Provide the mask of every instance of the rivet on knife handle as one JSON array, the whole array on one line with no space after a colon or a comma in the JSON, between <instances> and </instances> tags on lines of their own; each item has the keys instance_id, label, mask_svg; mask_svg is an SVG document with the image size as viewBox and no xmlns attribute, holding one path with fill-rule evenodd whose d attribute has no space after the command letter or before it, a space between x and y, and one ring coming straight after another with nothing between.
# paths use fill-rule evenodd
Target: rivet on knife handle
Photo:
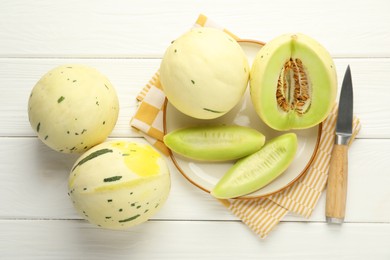
<instances>
[{"instance_id":1,"label":"rivet on knife handle","mask_svg":"<svg viewBox=\"0 0 390 260\"><path fill-rule=\"evenodd\" d=\"M330 164L329 174L328 179L327 194L326 199L326 219L328 223L343 223L345 215L346 201L347 188L348 166L348 146L335 144L333 148Z\"/></svg>"}]
</instances>

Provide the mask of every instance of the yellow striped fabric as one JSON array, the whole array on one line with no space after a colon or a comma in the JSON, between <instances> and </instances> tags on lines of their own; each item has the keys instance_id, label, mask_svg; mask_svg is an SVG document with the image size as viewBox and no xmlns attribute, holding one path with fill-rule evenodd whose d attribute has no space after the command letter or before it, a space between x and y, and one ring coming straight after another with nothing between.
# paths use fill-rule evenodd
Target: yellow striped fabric
<instances>
[{"instance_id":1,"label":"yellow striped fabric","mask_svg":"<svg viewBox=\"0 0 390 260\"><path fill-rule=\"evenodd\" d=\"M165 145L162 140L164 135L163 124L163 108L165 100L165 96L162 89L159 79L159 72L156 72L139 94L138 93L137 99L139 102L139 104L135 114L131 119L130 124L133 128L137 130L144 136L147 141L166 155L170 155L168 149Z\"/></svg>"},{"instance_id":2,"label":"yellow striped fabric","mask_svg":"<svg viewBox=\"0 0 390 260\"><path fill-rule=\"evenodd\" d=\"M219 29L230 35L230 36L236 40L240 39L239 38L239 37L232 33L228 30L227 29L220 26L218 24L211 20L206 16L202 14L200 14L193 27L210 27L214 28Z\"/></svg>"},{"instance_id":3,"label":"yellow striped fabric","mask_svg":"<svg viewBox=\"0 0 390 260\"><path fill-rule=\"evenodd\" d=\"M294 184L283 190L266 198L243 200L238 199L232 200L221 200L222 204L226 206L230 210L261 238L265 238L270 232L288 212L293 212L306 218L310 217L326 185L331 151L333 147L335 131L335 126L337 111L336 105L326 120L322 123L322 134L318 150L316 156L304 175L299 178ZM159 79L159 72L156 72L137 97L139 104L138 108L130 123L133 128L138 129L148 141L165 154L169 154L168 148L164 144L162 140L163 136L163 113L162 109L166 98L163 92ZM201 14L195 23L194 27L204 26L218 28L229 34L235 39L239 39L238 37ZM354 117L353 136L351 142L359 131L360 127L360 123L358 119Z\"/></svg>"},{"instance_id":4,"label":"yellow striped fabric","mask_svg":"<svg viewBox=\"0 0 390 260\"><path fill-rule=\"evenodd\" d=\"M333 147L335 132L336 117L337 111L336 105L335 107L327 119L323 123L322 133L318 151L316 157L308 169L305 175L304 175L292 185L284 190L276 194L269 197L269 199L287 208L291 211L305 217L309 217L314 209L317 202L327 182L327 177L329 166L331 151ZM351 138L351 142L359 131L361 126L358 118L354 118L353 129L354 136Z\"/></svg>"},{"instance_id":5,"label":"yellow striped fabric","mask_svg":"<svg viewBox=\"0 0 390 260\"><path fill-rule=\"evenodd\" d=\"M265 238L276 224L290 211L307 218L311 215L326 185L327 181L330 159L334 141L337 110L337 106L335 106L327 119L323 122L321 138L317 153L311 164L304 175L299 178L294 184L279 192L266 198L262 198L253 200L229 200L230 205L229 209L255 232L262 238ZM350 145L361 128L361 126L358 118L355 117L353 123L353 137L351 138Z\"/></svg>"}]
</instances>

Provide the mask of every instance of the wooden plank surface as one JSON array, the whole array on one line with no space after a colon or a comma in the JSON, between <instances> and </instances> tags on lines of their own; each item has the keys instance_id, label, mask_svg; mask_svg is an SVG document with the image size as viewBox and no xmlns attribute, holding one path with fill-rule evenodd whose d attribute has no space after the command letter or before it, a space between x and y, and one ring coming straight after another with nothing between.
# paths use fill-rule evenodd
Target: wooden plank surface
<instances>
[{"instance_id":1,"label":"wooden plank surface","mask_svg":"<svg viewBox=\"0 0 390 260\"><path fill-rule=\"evenodd\" d=\"M78 155L65 155L52 151L35 138L0 138L0 146L4 149L0 150L0 157L3 162L0 166L0 172L5 173L2 179L3 189L0 189L0 197L3 201L0 205L0 218L10 219L14 218L29 219L81 219L74 210L67 194L67 177ZM346 219L347 222L390 222L390 191L388 187L390 180L390 174L386 171L380 170L390 168L390 140L358 139L350 149L350 172L349 176ZM226 210L222 205L207 194L188 183L170 163L171 169L172 188L167 203L153 219L178 220L236 220L237 218ZM324 221L325 200L321 200L309 221ZM286 220L307 221L303 218L290 215ZM22 157L23 163L19 163Z\"/></svg>"},{"instance_id":2,"label":"wooden plank surface","mask_svg":"<svg viewBox=\"0 0 390 260\"><path fill-rule=\"evenodd\" d=\"M36 83L46 72L55 67L64 64L76 63L93 66L107 76L116 89L120 104L120 114L118 122L111 136L118 137L140 136L129 128L129 122L136 109L137 104L135 97L159 67L161 59L60 59L56 58L50 59L45 58L41 59L19 58L15 59L5 58L0 58L0 88L1 92L0 101L1 106L0 115L0 136L34 136L34 133L30 127L26 111L29 94ZM390 67L390 58L377 59L365 58L336 58L335 62L339 79L339 87L341 83L346 66L350 65L353 73L354 95L355 102L354 111L364 125L359 134L358 138L390 138L390 118L388 110L388 102L390 98L390 93L387 86L390 81L390 73L387 73Z\"/></svg>"},{"instance_id":3,"label":"wooden plank surface","mask_svg":"<svg viewBox=\"0 0 390 260\"><path fill-rule=\"evenodd\" d=\"M73 56L161 57L165 49L170 42L192 26L199 13L204 13L242 37L267 41L282 33L300 31L313 36L329 49L333 56L342 56L377 57L390 56L388 31L390 2L386 0L330 1L315 1L305 0L295 1L293 6L282 0L267 1L247 0L238 2L233 0L193 1L168 0L163 3L156 1L138 1L116 0L114 4L103 0L94 1L94 5L84 1L38 1L31 4L25 1L14 1L6 0L0 4L2 14L0 18L0 57L28 56L32 57L51 56Z\"/></svg>"},{"instance_id":4,"label":"wooden plank surface","mask_svg":"<svg viewBox=\"0 0 390 260\"><path fill-rule=\"evenodd\" d=\"M281 0L268 1L248 0L182 1L178 0L156 1L115 0L111 2L103 1L1 0L0 6L0 259L231 259L390 259L390 173L390 92L388 87L390 80L390 2L386 0L328 1L297 0L292 3ZM32 88L42 75L55 66L67 63L80 63L95 67L108 77L117 90L120 103L120 116L110 139L123 138L146 142L138 133L129 127L129 121L137 106L135 96L158 68L165 50L171 41L190 28L200 12L242 37L267 41L285 32L303 32L315 38L324 45L335 59L340 86L346 66L350 64L353 75L355 106L355 113L361 120L362 128L349 153L349 176L346 221L342 226L326 225L325 220L325 194L322 195L312 216L307 219L289 213L264 241L260 239L221 204L186 181L170 162L172 188L168 200L161 210L146 223L126 231L110 231L97 228L87 223L76 213L67 195L67 180L69 171L78 156L61 154L52 151L38 140L29 125L27 113L27 101Z\"/></svg>"},{"instance_id":5,"label":"wooden plank surface","mask_svg":"<svg viewBox=\"0 0 390 260\"><path fill-rule=\"evenodd\" d=\"M38 260L49 259L166 259L258 259L264 256L273 256L266 259L289 259L293 260L326 259L341 259L346 260L365 259L386 260L390 258L389 244L390 224L346 224L342 226L332 226L322 223L281 223L267 240L261 240L255 237L242 223L234 221L218 221L214 222L184 221L177 222L167 221L150 221L129 231L110 231L94 228L80 221L37 221L25 220L21 221L3 220L0 224L0 250L5 259L34 259Z\"/></svg>"}]
</instances>

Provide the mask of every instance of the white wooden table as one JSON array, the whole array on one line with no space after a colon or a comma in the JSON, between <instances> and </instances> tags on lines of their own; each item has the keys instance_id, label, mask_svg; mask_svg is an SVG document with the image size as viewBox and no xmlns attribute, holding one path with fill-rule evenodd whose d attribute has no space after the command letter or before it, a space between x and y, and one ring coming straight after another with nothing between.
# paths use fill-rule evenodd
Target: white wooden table
<instances>
[{"instance_id":1,"label":"white wooden table","mask_svg":"<svg viewBox=\"0 0 390 260\"><path fill-rule=\"evenodd\" d=\"M374 259L390 259L390 15L390 4L388 0L312 1L308 0L284 1L243 0L239 1L137 1L133 0L111 1L61 1L43 0L37 1L1 0L0 5L0 219L0 259ZM27 103L30 91L38 79L51 68L64 63L80 63L93 66L107 76L116 88L120 99L120 118L110 138L142 138L128 126L136 107L135 96L158 68L163 54L170 42L189 28L202 12L241 37L267 41L285 32L302 32L312 36L322 43L334 57L340 81L348 63L352 66L356 115L361 119L362 129L351 149L346 223L341 226L326 225L324 215L325 193L309 220L289 214L264 241L260 239L217 201L188 183L171 165L172 187L169 199L160 212L147 222L127 231L109 231L94 227L77 215L67 195L67 180L69 171L77 156L53 152L39 141L29 125L27 114Z\"/></svg>"}]
</instances>

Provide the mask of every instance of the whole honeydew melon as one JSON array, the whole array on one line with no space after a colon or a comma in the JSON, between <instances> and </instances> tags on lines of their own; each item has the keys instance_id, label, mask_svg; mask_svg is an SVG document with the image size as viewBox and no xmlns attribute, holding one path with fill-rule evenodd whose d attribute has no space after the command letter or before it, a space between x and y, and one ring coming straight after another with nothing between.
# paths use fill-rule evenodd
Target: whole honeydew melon
<instances>
[{"instance_id":1,"label":"whole honeydew melon","mask_svg":"<svg viewBox=\"0 0 390 260\"><path fill-rule=\"evenodd\" d=\"M249 77L249 67L247 57L239 44L230 36L221 30L201 27L203 28L195 28L186 33L173 42L167 49L164 55L160 68L160 78L163 90L169 101L176 109L189 116L201 119L211 119L219 117L231 110L240 100L247 86Z\"/></svg>"},{"instance_id":2,"label":"whole honeydew melon","mask_svg":"<svg viewBox=\"0 0 390 260\"><path fill-rule=\"evenodd\" d=\"M74 64L70 65L63 65L55 68L46 73L36 84L32 90L28 104L28 113L31 126L38 136L40 140L53 149L65 153L80 153L84 152L95 145L104 141L111 132L115 125L118 117L119 107L119 103L115 89L107 78L95 69L87 66Z\"/></svg>"},{"instance_id":3,"label":"whole honeydew melon","mask_svg":"<svg viewBox=\"0 0 390 260\"><path fill-rule=\"evenodd\" d=\"M170 176L168 167L162 156L153 148L149 145L136 142L120 141L105 142L89 150L76 161L70 173L68 186L70 198L79 214L92 223L101 227L111 229L125 229L146 221L160 209L168 197L170 186Z\"/></svg>"}]
</instances>

